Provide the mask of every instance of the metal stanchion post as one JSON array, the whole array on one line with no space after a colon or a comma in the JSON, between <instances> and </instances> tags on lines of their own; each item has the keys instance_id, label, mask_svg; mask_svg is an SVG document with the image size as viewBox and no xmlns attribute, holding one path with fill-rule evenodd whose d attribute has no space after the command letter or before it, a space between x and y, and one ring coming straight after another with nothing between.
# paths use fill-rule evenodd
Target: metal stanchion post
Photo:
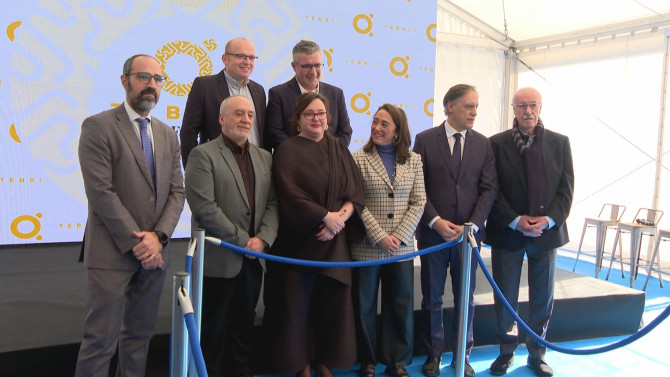
<instances>
[{"instance_id":1,"label":"metal stanchion post","mask_svg":"<svg viewBox=\"0 0 670 377\"><path fill-rule=\"evenodd\" d=\"M192 281L192 297L191 297L194 308L194 314L199 335L200 335L201 323L202 298L203 280L204 258L205 232L203 229L198 229L195 231L196 243L196 247L193 264Z\"/></svg>"},{"instance_id":2,"label":"metal stanchion post","mask_svg":"<svg viewBox=\"0 0 670 377\"><path fill-rule=\"evenodd\" d=\"M196 325L198 334L198 338L200 338L201 330L202 291L203 283L204 254L205 234L204 229L196 229L194 233L194 238L196 242L196 248L193 257L191 288L191 298L193 306ZM197 375L192 353L189 353L188 376L193 377Z\"/></svg>"},{"instance_id":3,"label":"metal stanchion post","mask_svg":"<svg viewBox=\"0 0 670 377\"><path fill-rule=\"evenodd\" d=\"M461 243L462 247L462 259L460 305L458 333L457 348L454 355L456 370L455 376L460 377L464 377L465 365L465 357L467 346L467 335L468 331L467 327L468 307L471 275L472 249L467 236L472 232L473 227L473 223L466 223L464 226L463 238Z\"/></svg>"},{"instance_id":4,"label":"metal stanchion post","mask_svg":"<svg viewBox=\"0 0 670 377\"><path fill-rule=\"evenodd\" d=\"M179 304L178 293L180 289L187 289L190 283L190 274L183 272L176 272L173 277L173 292L172 315L171 342L170 377L181 377L186 376L188 361L188 339L187 330L182 311Z\"/></svg>"}]
</instances>

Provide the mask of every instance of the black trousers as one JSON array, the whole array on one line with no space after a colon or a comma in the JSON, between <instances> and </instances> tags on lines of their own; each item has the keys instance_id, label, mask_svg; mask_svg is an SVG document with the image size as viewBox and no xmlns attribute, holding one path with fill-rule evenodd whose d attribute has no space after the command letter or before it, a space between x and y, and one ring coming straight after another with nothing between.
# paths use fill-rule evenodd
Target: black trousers
<instances>
[{"instance_id":1,"label":"black trousers","mask_svg":"<svg viewBox=\"0 0 670 377\"><path fill-rule=\"evenodd\" d=\"M239 274L232 278L203 277L203 286L201 346L209 377L240 376L252 372L250 363L251 359L250 355L255 314L255 309L259 298L263 275L263 271L258 260L252 260L245 257Z\"/></svg>"}]
</instances>

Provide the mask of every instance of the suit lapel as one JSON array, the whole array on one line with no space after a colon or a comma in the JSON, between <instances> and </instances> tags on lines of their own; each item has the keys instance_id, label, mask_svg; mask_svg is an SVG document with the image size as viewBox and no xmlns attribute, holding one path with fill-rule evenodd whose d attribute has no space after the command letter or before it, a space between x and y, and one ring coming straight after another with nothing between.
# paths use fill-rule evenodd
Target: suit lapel
<instances>
[{"instance_id":1,"label":"suit lapel","mask_svg":"<svg viewBox=\"0 0 670 377\"><path fill-rule=\"evenodd\" d=\"M451 155L451 151L444 127L446 126L444 121L439 127L435 127L435 131L433 137L436 143L436 149L440 151L440 154L444 160L445 164L448 168L450 174L454 180L457 180L457 174L454 170L452 163Z\"/></svg>"},{"instance_id":2,"label":"suit lapel","mask_svg":"<svg viewBox=\"0 0 670 377\"><path fill-rule=\"evenodd\" d=\"M116 120L117 127L129 146L130 149L137 163L139 168L148 184L153 188L153 180L143 152L140 140L138 138L131 120L129 118L123 104L117 107Z\"/></svg>"},{"instance_id":3,"label":"suit lapel","mask_svg":"<svg viewBox=\"0 0 670 377\"><path fill-rule=\"evenodd\" d=\"M408 159L404 164L400 164L396 163L395 167L396 167L395 177L393 183L394 186L398 184L404 180L404 176L407 174L409 167L410 164Z\"/></svg>"},{"instance_id":4,"label":"suit lapel","mask_svg":"<svg viewBox=\"0 0 670 377\"><path fill-rule=\"evenodd\" d=\"M376 153L370 154L366 153L365 155L371 165L379 177L382 177L384 182L388 187L392 189L393 187L389 177L388 178L388 173L377 151Z\"/></svg>"},{"instance_id":5,"label":"suit lapel","mask_svg":"<svg viewBox=\"0 0 670 377\"><path fill-rule=\"evenodd\" d=\"M154 144L153 146L154 150L154 161L156 180L156 185L158 185L162 178L163 172L172 171L171 166L164 166L167 164L171 164L173 157L166 155L166 147L168 144L168 140L166 140L166 135L161 129L159 120L152 117L152 129Z\"/></svg>"},{"instance_id":6,"label":"suit lapel","mask_svg":"<svg viewBox=\"0 0 670 377\"><path fill-rule=\"evenodd\" d=\"M523 160L515 144L514 143L510 133L509 138L505 138L503 151L513 169L525 188L527 188L527 179L525 173L525 169Z\"/></svg>"},{"instance_id":7,"label":"suit lapel","mask_svg":"<svg viewBox=\"0 0 670 377\"><path fill-rule=\"evenodd\" d=\"M236 183L239 191L248 209L249 207L249 203L245 188L243 179L239 168L231 150L226 146L222 135L216 139L219 146L220 151L223 157L225 162L232 173Z\"/></svg>"},{"instance_id":8,"label":"suit lapel","mask_svg":"<svg viewBox=\"0 0 670 377\"><path fill-rule=\"evenodd\" d=\"M261 174L267 171L267 165L265 165L262 158L260 154L260 149L254 148L251 144L249 148L249 153L254 171L254 176L257 177ZM261 193L267 192L268 188L266 185L263 185L263 179L256 179L254 186L255 188L254 193L254 197L255 203L259 203L263 202ZM256 222L259 223L261 219L260 217L256 217ZM256 207L256 212L262 209L257 206ZM272 172L267 172L270 174Z\"/></svg>"},{"instance_id":9,"label":"suit lapel","mask_svg":"<svg viewBox=\"0 0 670 377\"><path fill-rule=\"evenodd\" d=\"M297 77L296 79L295 75L293 79L289 81L289 86L290 88L296 96L300 96L301 94L300 87L297 81Z\"/></svg>"},{"instance_id":10,"label":"suit lapel","mask_svg":"<svg viewBox=\"0 0 670 377\"><path fill-rule=\"evenodd\" d=\"M230 92L228 86L228 84L226 80L224 71L223 70L216 76L217 84L217 90L219 94L219 98L224 99L230 96Z\"/></svg>"}]
</instances>

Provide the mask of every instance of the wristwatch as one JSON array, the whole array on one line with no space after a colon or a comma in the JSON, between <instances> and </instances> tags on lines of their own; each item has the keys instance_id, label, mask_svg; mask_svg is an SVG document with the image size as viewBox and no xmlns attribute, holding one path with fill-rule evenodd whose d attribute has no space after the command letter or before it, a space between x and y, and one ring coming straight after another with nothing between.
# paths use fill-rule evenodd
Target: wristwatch
<instances>
[{"instance_id":1,"label":"wristwatch","mask_svg":"<svg viewBox=\"0 0 670 377\"><path fill-rule=\"evenodd\" d=\"M158 237L158 238L164 248L168 243L169 239L167 235L164 233L160 231L154 231Z\"/></svg>"}]
</instances>

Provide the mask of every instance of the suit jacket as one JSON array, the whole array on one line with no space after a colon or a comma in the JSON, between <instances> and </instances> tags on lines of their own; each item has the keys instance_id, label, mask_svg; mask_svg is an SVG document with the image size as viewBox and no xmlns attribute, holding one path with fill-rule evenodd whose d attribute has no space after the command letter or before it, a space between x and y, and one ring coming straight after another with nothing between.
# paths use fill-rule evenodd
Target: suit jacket
<instances>
[{"instance_id":1,"label":"suit jacket","mask_svg":"<svg viewBox=\"0 0 670 377\"><path fill-rule=\"evenodd\" d=\"M557 223L553 228L544 231L542 236L535 238L525 236L520 232L512 229L508 226L517 216L528 214L527 181L523 159L514 142L511 129L490 137L496 160L499 191L487 223L487 237L485 242L494 247L504 248L510 250L518 250L533 242L542 250L547 250L560 247L569 241L566 222L570 210L573 196L574 176L570 144L566 136L544 129L544 148L543 152L545 164L549 206L547 215Z\"/></svg>"},{"instance_id":2,"label":"suit jacket","mask_svg":"<svg viewBox=\"0 0 670 377\"><path fill-rule=\"evenodd\" d=\"M217 75L196 77L189 93L185 107L180 135L183 167L186 167L189 154L198 144L198 137L200 137L199 144L203 144L218 137L221 133L221 126L219 122L220 105L224 99L231 96L223 69ZM264 87L250 79L248 85L253 101L256 119L259 129L260 145L263 145L263 139L266 111L266 97Z\"/></svg>"},{"instance_id":3,"label":"suit jacket","mask_svg":"<svg viewBox=\"0 0 670 377\"><path fill-rule=\"evenodd\" d=\"M485 229L484 225L496 195L496 174L494 157L490 142L486 137L474 130L468 128L463 148L461 165L458 175L453 170L451 154L443 123L439 126L423 131L416 136L414 151L421 155L423 163L427 200L423 216L417 231L417 241L430 245L434 245L445 242L439 234L428 226L431 220L438 216L459 225L470 222L478 226L479 230L474 237L480 242L485 236Z\"/></svg>"},{"instance_id":4,"label":"suit jacket","mask_svg":"<svg viewBox=\"0 0 670 377\"><path fill-rule=\"evenodd\" d=\"M410 253L415 250L414 241L415 231L423 213L426 200L422 163L419 155L412 152L409 160L403 164L396 164L396 170L393 184L389 178L385 166L376 150L372 153L367 153L362 149L352 155L362 174L365 201L366 205L362 213L367 235L362 244L351 244L353 258L357 260L370 260L386 258L386 254L379 248L378 243L387 235L392 235L398 238L402 244L396 255Z\"/></svg>"},{"instance_id":5,"label":"suit jacket","mask_svg":"<svg viewBox=\"0 0 670 377\"><path fill-rule=\"evenodd\" d=\"M123 105L102 112L84 120L79 143L79 157L88 203L88 213L83 246L85 267L118 270L136 270L141 264L130 251L140 240L132 236L132 231L160 231L171 237L177 224L184 205L183 179L179 162L180 151L176 133L169 127L153 116L151 122L153 137L156 183L155 187L139 140ZM168 267L169 255L167 246L162 252L165 264L164 269Z\"/></svg>"},{"instance_id":6,"label":"suit jacket","mask_svg":"<svg viewBox=\"0 0 670 377\"><path fill-rule=\"evenodd\" d=\"M289 132L290 120L294 113L298 97L302 94L296 78L294 77L283 84L278 85L270 89L268 95L267 115L265 127L264 144L265 149L269 150L276 149L279 144L289 138ZM329 100L331 120L328 123L329 131L347 147L350 142L352 132L345 99L342 90L335 86L320 81L319 86L319 93Z\"/></svg>"},{"instance_id":7,"label":"suit jacket","mask_svg":"<svg viewBox=\"0 0 670 377\"><path fill-rule=\"evenodd\" d=\"M250 237L248 232L251 215L243 179L232 152L225 144L223 135L211 142L197 147L191 152L191 162L187 165L185 174L186 196L192 212L192 229L202 228L206 234L243 248ZM270 247L276 238L278 225L278 204L272 179L272 157L270 153L250 144L249 152L254 170L255 180L255 236L264 240ZM240 271L244 256L236 252L206 243L205 250L204 276L228 278L236 276ZM262 258L260 263L264 266L265 262Z\"/></svg>"}]
</instances>

